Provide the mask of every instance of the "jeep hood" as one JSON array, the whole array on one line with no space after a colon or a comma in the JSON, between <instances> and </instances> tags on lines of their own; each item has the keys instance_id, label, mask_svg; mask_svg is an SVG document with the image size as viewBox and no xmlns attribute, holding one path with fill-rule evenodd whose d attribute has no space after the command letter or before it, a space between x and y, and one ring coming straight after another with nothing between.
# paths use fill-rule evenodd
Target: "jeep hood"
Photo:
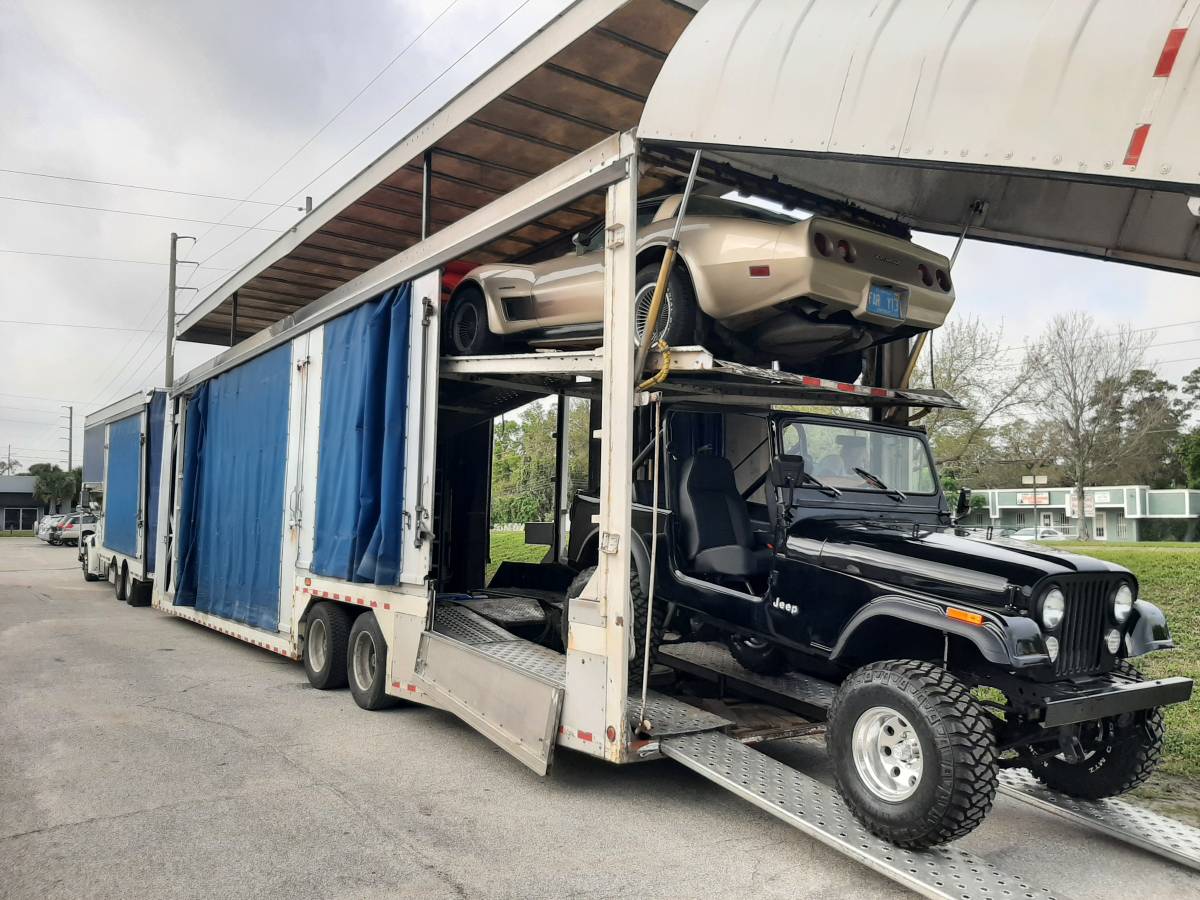
<instances>
[{"instance_id":1,"label":"jeep hood","mask_svg":"<svg viewBox=\"0 0 1200 900\"><path fill-rule=\"evenodd\" d=\"M831 571L895 586L906 591L992 606L1002 606L1015 599L1014 590L1027 597L1037 583L1046 578L1081 573L1128 573L1128 569L1094 558L1011 541L993 542L962 536L934 526L897 523L807 519L795 524L789 533L787 552Z\"/></svg>"}]
</instances>

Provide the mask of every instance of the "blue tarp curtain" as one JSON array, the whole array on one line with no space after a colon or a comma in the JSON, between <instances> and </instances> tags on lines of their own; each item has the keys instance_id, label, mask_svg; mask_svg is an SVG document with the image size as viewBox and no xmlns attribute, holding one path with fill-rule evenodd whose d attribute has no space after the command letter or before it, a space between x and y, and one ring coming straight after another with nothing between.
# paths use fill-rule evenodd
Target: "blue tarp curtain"
<instances>
[{"instance_id":1,"label":"blue tarp curtain","mask_svg":"<svg viewBox=\"0 0 1200 900\"><path fill-rule=\"evenodd\" d=\"M109 423L108 428L108 449L104 496L104 515L103 544L106 548L132 557L138 555L138 523L140 492L139 483L142 445L141 417L140 413Z\"/></svg>"},{"instance_id":2,"label":"blue tarp curtain","mask_svg":"<svg viewBox=\"0 0 1200 900\"><path fill-rule=\"evenodd\" d=\"M284 345L204 383L190 400L187 409L179 542L180 573L175 603L263 629L278 630L281 550L291 362L291 345Z\"/></svg>"},{"instance_id":3,"label":"blue tarp curtain","mask_svg":"<svg viewBox=\"0 0 1200 900\"><path fill-rule=\"evenodd\" d=\"M149 405L146 438L147 458L146 469L148 474L146 487L147 501L145 517L147 523L146 552L148 572L155 571L158 509L159 487L161 468L161 455L166 396L164 391L154 391Z\"/></svg>"},{"instance_id":4,"label":"blue tarp curtain","mask_svg":"<svg viewBox=\"0 0 1200 900\"><path fill-rule=\"evenodd\" d=\"M389 585L398 583L402 560L404 495L405 425L407 404L411 287L405 283L325 325L313 572L349 581Z\"/></svg>"}]
</instances>

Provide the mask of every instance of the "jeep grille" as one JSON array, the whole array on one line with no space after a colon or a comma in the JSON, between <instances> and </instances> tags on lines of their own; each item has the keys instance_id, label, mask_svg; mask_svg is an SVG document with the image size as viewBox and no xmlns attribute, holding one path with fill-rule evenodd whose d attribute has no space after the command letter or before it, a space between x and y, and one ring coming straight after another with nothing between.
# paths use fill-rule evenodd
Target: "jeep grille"
<instances>
[{"instance_id":1,"label":"jeep grille","mask_svg":"<svg viewBox=\"0 0 1200 900\"><path fill-rule=\"evenodd\" d=\"M1103 634L1108 613L1109 599L1120 579L1114 575L1098 575L1064 579L1059 583L1066 600L1064 619L1059 628L1060 652L1055 664L1055 673L1061 675L1089 674L1098 671L1102 668Z\"/></svg>"}]
</instances>

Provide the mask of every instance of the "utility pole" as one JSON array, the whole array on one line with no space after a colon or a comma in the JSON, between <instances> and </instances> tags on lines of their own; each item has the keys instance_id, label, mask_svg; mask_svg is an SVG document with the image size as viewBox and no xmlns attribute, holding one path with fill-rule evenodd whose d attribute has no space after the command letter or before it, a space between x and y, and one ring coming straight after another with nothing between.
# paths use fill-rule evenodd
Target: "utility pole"
<instances>
[{"instance_id":1,"label":"utility pole","mask_svg":"<svg viewBox=\"0 0 1200 900\"><path fill-rule=\"evenodd\" d=\"M182 236L172 232L170 236L170 243L166 327L166 337L164 375L164 387L169 390L173 384L174 366L174 346L176 315L176 293L181 289L177 287L177 266L179 262L177 256L177 246L179 239L195 241L196 237ZM182 288L185 290L197 290L194 288ZM193 261L190 265L197 265Z\"/></svg>"},{"instance_id":2,"label":"utility pole","mask_svg":"<svg viewBox=\"0 0 1200 900\"><path fill-rule=\"evenodd\" d=\"M67 416L68 420L68 434L67 438L68 444L68 463L67 470L70 471L73 466L73 405L63 405L63 408L68 410Z\"/></svg>"},{"instance_id":3,"label":"utility pole","mask_svg":"<svg viewBox=\"0 0 1200 900\"><path fill-rule=\"evenodd\" d=\"M165 363L164 370L164 386L169 390L173 382L174 357L173 348L175 325L176 284L177 254L177 244L179 237L176 233L172 232L170 236L169 281L167 300L166 333Z\"/></svg>"}]
</instances>

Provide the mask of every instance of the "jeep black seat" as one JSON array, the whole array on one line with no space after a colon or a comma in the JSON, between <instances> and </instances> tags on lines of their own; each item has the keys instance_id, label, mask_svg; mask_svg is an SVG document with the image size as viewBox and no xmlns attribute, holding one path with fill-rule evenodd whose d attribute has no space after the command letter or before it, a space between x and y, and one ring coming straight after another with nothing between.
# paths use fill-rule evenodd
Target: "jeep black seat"
<instances>
[{"instance_id":1,"label":"jeep black seat","mask_svg":"<svg viewBox=\"0 0 1200 900\"><path fill-rule=\"evenodd\" d=\"M682 467L679 495L680 518L683 531L684 552L691 570L697 573L714 574L743 579L767 573L771 555L766 548L758 546L745 502L737 489L732 467L726 458L710 455L696 455L685 460Z\"/></svg>"}]
</instances>

